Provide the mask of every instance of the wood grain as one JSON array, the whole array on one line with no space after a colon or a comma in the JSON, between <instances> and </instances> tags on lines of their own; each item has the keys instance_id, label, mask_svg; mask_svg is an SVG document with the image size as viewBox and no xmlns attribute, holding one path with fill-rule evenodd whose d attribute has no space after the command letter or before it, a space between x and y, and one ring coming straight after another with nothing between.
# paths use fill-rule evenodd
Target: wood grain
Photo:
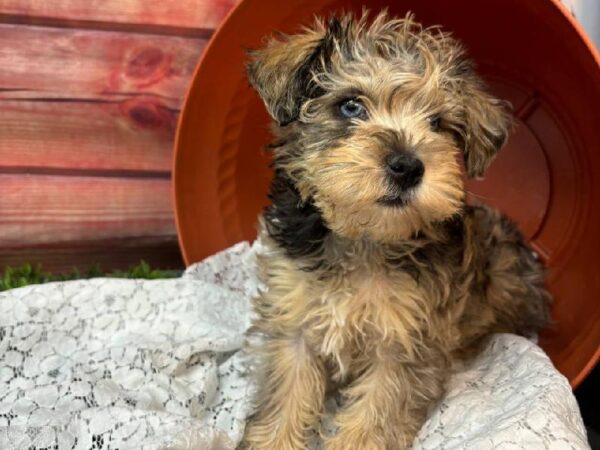
<instances>
[{"instance_id":1,"label":"wood grain","mask_svg":"<svg viewBox=\"0 0 600 450\"><path fill-rule=\"evenodd\" d=\"M73 21L77 22L75 26L92 26L102 23L127 24L128 29L140 31L147 27L170 27L181 33L181 28L202 29L211 30L215 28L235 4L237 0L42 0L0 0L0 14L5 16L3 20L10 20L27 19L34 24L36 19L47 19L66 25Z\"/></svg>"},{"instance_id":2,"label":"wood grain","mask_svg":"<svg viewBox=\"0 0 600 450\"><path fill-rule=\"evenodd\" d=\"M175 236L147 236L118 239L61 243L3 249L0 255L0 274L6 266L17 266L26 262L33 265L41 265L44 271L59 273L67 273L76 268L83 272L93 265L98 264L102 270L125 269L144 260L154 267L164 269L181 269L183 265Z\"/></svg>"},{"instance_id":3,"label":"wood grain","mask_svg":"<svg viewBox=\"0 0 600 450\"><path fill-rule=\"evenodd\" d=\"M42 263L47 270L68 270L75 266L83 270L93 263L101 263L105 269L125 267L144 259L160 267L180 267L182 262L177 248L171 199L170 178L172 147L178 112L195 66L211 33L238 0L0 0L0 270L5 264Z\"/></svg>"},{"instance_id":4,"label":"wood grain","mask_svg":"<svg viewBox=\"0 0 600 450\"><path fill-rule=\"evenodd\" d=\"M176 126L177 113L165 107L160 101L153 97L140 96L120 101L32 101L0 100L0 173L8 168L12 173L17 167L26 171L32 168L44 168L142 171L169 172L171 167L172 142Z\"/></svg>"},{"instance_id":5,"label":"wood grain","mask_svg":"<svg viewBox=\"0 0 600 450\"><path fill-rule=\"evenodd\" d=\"M171 238L175 236L175 231L171 200L170 180L99 177L52 176L20 174L16 175L0 175L0 246L3 256L7 250L49 244L87 241L91 243L103 240L121 238L133 238L149 236Z\"/></svg>"},{"instance_id":6,"label":"wood grain","mask_svg":"<svg viewBox=\"0 0 600 450\"><path fill-rule=\"evenodd\" d=\"M206 43L204 39L132 34L125 32L111 32L55 29L45 27L23 26L0 24L0 86L2 98L65 98L106 99L115 96L155 95L171 108L178 108L188 86L192 73Z\"/></svg>"}]
</instances>

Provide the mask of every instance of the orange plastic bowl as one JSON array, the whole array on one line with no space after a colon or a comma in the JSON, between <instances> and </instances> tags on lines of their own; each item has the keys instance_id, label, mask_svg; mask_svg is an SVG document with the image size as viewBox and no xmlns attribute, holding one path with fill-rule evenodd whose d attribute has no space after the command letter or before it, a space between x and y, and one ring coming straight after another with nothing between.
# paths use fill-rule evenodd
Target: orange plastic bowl
<instances>
[{"instance_id":1,"label":"orange plastic bowl","mask_svg":"<svg viewBox=\"0 0 600 450\"><path fill-rule=\"evenodd\" d=\"M439 24L459 37L466 45L495 94L512 102L520 125L482 182L469 182L469 189L516 220L549 269L548 283L555 299L553 314L557 325L541 336L541 344L561 372L576 386L594 366L600 354L600 241L598 237L600 230L600 58L591 43L558 0L498 0L494 1L456 0L449 2L417 0L391 1L369 0L369 7L375 11L385 7L396 16L413 11L417 19L427 25ZM261 102L250 88L244 73L245 49L259 47L264 37L275 30L292 32L311 20L313 15L343 10L361 10L364 1L346 0L288 0L282 1L242 0L216 32L197 69L180 118L175 151L174 190L179 239L185 262L190 264L242 240L254 239L257 215L267 202L266 194L270 178L269 157L262 147L270 141L267 115Z\"/></svg>"}]
</instances>

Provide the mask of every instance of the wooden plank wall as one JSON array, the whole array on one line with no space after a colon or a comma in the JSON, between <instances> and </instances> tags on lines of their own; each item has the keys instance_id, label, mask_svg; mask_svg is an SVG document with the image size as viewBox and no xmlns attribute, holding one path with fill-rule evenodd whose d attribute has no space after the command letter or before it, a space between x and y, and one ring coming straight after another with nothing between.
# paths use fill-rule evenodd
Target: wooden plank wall
<instances>
[{"instance_id":1,"label":"wooden plank wall","mask_svg":"<svg viewBox=\"0 0 600 450\"><path fill-rule=\"evenodd\" d=\"M25 262L40 263L48 270L61 271L76 267L84 269L98 262L106 269L127 267L142 258L159 267L177 267L182 265L176 241L170 186L172 146L178 113L194 67L213 30L237 0L0 0L0 268Z\"/></svg>"}]
</instances>

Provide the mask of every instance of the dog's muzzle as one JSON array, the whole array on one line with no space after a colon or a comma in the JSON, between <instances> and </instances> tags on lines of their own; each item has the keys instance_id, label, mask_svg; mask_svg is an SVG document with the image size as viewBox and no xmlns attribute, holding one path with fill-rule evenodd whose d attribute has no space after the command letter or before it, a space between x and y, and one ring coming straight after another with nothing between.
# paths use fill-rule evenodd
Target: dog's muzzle
<instances>
[{"instance_id":1,"label":"dog's muzzle","mask_svg":"<svg viewBox=\"0 0 600 450\"><path fill-rule=\"evenodd\" d=\"M385 160L385 169L390 181L402 191L406 191L416 186L421 182L425 169L422 161L409 153L404 151L396 151L388 155Z\"/></svg>"},{"instance_id":2,"label":"dog's muzzle","mask_svg":"<svg viewBox=\"0 0 600 450\"><path fill-rule=\"evenodd\" d=\"M378 199L378 203L387 206L399 207L404 206L408 203L411 196L411 189L419 185L422 180L425 169L424 165L421 160L409 153L404 151L396 151L388 155L385 160L385 169L390 185L393 189L392 193Z\"/></svg>"}]
</instances>

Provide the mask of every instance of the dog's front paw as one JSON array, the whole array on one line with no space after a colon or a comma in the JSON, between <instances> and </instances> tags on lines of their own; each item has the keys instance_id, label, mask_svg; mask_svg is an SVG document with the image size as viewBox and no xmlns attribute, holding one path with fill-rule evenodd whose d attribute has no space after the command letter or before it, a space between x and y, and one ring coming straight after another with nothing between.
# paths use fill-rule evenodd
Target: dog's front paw
<instances>
[{"instance_id":1,"label":"dog's front paw","mask_svg":"<svg viewBox=\"0 0 600 450\"><path fill-rule=\"evenodd\" d=\"M243 450L304 450L305 446L301 438L290 431L286 432L281 432L287 428L280 426L282 424L268 422L256 421L251 421L247 426L243 440L240 449Z\"/></svg>"},{"instance_id":2,"label":"dog's front paw","mask_svg":"<svg viewBox=\"0 0 600 450\"><path fill-rule=\"evenodd\" d=\"M382 433L378 433L375 431L355 431L349 430L347 431L341 430L334 436L326 441L326 450L400 450L401 447L393 447L386 446L385 440Z\"/></svg>"},{"instance_id":3,"label":"dog's front paw","mask_svg":"<svg viewBox=\"0 0 600 450\"><path fill-rule=\"evenodd\" d=\"M261 424L257 421L248 423L242 443L240 447L241 450L267 450L276 448L273 439L275 436L275 430L274 430L266 424Z\"/></svg>"}]
</instances>

